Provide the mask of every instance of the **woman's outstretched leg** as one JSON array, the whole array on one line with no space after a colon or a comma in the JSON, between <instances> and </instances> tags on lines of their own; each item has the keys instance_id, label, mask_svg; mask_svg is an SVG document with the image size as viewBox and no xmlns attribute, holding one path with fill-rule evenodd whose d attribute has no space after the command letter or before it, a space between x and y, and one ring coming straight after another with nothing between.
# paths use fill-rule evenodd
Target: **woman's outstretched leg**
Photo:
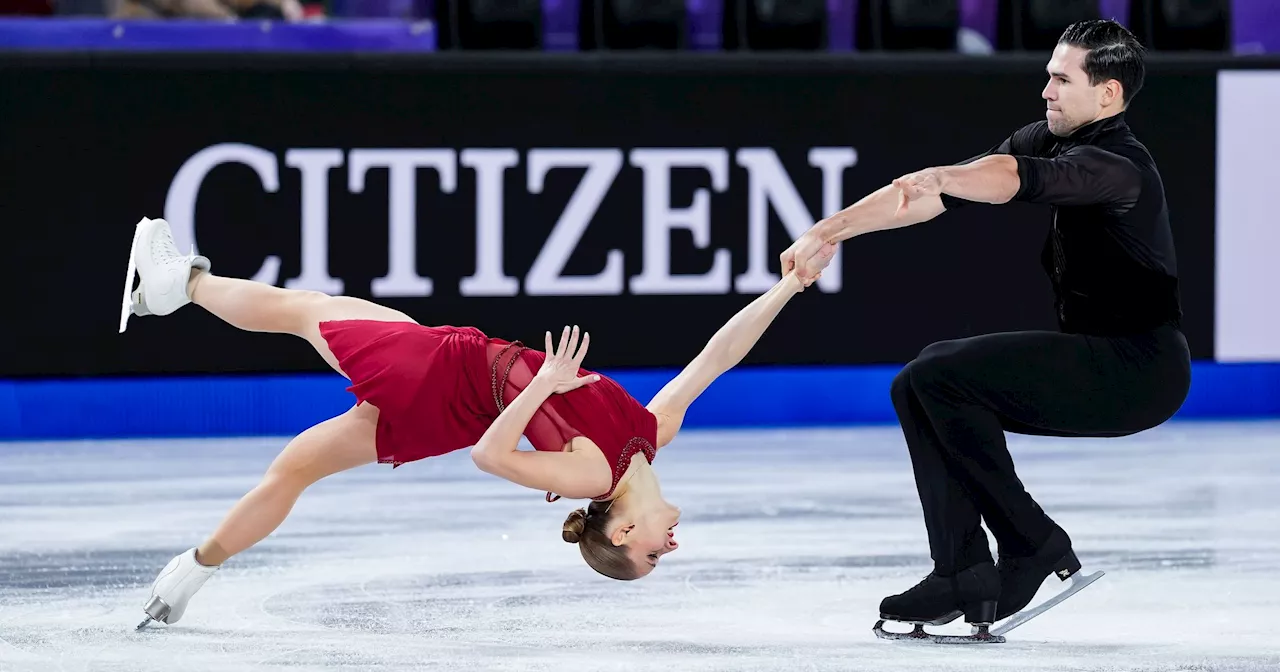
<instances>
[{"instance_id":1,"label":"woman's outstretched leg","mask_svg":"<svg viewBox=\"0 0 1280 672\"><path fill-rule=\"evenodd\" d=\"M343 414L307 429L292 440L271 465L259 484L233 507L216 530L197 549L195 560L204 566L217 566L265 538L283 522L304 490L324 477L377 461L375 438L378 410L367 403L353 408Z\"/></svg>"},{"instance_id":2,"label":"woman's outstretched leg","mask_svg":"<svg viewBox=\"0 0 1280 672\"><path fill-rule=\"evenodd\" d=\"M306 339L335 371L343 373L319 331L319 324L324 321L357 319L393 322L415 322L411 317L401 312L358 298L326 295L321 292L286 289L249 280L216 276L210 273L211 263L206 257L181 255L173 241L169 224L163 220L144 220L137 226L132 253L142 285L132 293L132 313L138 315L168 315L189 303L194 303L231 325L245 331L290 334Z\"/></svg>"},{"instance_id":3,"label":"woman's outstretched leg","mask_svg":"<svg viewBox=\"0 0 1280 672\"><path fill-rule=\"evenodd\" d=\"M191 598L227 559L264 539L284 521L304 489L327 476L376 461L376 432L378 409L363 403L339 416L318 424L295 437L275 460L260 483L237 503L225 517L215 532L200 545L172 559L153 583L149 600L143 607L146 617L139 628L154 620L173 625L181 619Z\"/></svg>"},{"instance_id":4,"label":"woman's outstretched leg","mask_svg":"<svg viewBox=\"0 0 1280 672\"><path fill-rule=\"evenodd\" d=\"M388 322L415 322L412 318L398 311L359 298L328 295L312 291L284 289L248 280L216 276L204 271L192 270L188 288L192 302L231 325L247 331L290 334L306 339L336 372L343 372L319 330L320 322L336 320L372 320Z\"/></svg>"}]
</instances>

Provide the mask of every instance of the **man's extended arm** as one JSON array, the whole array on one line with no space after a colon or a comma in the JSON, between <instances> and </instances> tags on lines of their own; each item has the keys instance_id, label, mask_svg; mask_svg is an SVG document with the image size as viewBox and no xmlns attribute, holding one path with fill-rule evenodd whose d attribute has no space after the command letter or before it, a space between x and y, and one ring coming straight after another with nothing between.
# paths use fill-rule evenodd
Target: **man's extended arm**
<instances>
[{"instance_id":1,"label":"man's extended arm","mask_svg":"<svg viewBox=\"0 0 1280 672\"><path fill-rule=\"evenodd\" d=\"M912 197L906 193L914 188L903 183L905 176L881 188L841 211L817 223L780 255L782 274L789 272L798 264L802 266L827 243L836 243L864 233L903 227L931 220L949 209L961 206L974 199L946 195L938 188L931 194L917 193ZM1008 184L1001 184L1001 177L988 173L992 165L1002 165L1017 150L1028 152L1038 145L1044 130L1033 124L1020 129L987 151L949 168L958 170L953 176L956 190L968 193L975 188L990 190L1007 189Z\"/></svg>"},{"instance_id":2,"label":"man's extended arm","mask_svg":"<svg viewBox=\"0 0 1280 672\"><path fill-rule=\"evenodd\" d=\"M841 211L816 224L812 230L821 241L834 243L869 232L903 227L930 220L945 211L941 198L924 199L915 203L909 211L899 210L898 206L901 196L901 190L890 183Z\"/></svg>"},{"instance_id":3,"label":"man's extended arm","mask_svg":"<svg viewBox=\"0 0 1280 672\"><path fill-rule=\"evenodd\" d=\"M966 165L929 168L895 180L894 185L902 190L901 207L906 212L917 202L928 212L932 207L933 199L947 196L968 201L997 204L1017 201L1064 206L1100 205L1122 210L1132 207L1141 192L1142 176L1136 165L1127 158L1094 146L1080 146L1055 157L1039 157L1020 155L990 155Z\"/></svg>"},{"instance_id":4,"label":"man's extended arm","mask_svg":"<svg viewBox=\"0 0 1280 672\"><path fill-rule=\"evenodd\" d=\"M1001 204L1009 202L1017 195L1021 184L1018 161L1014 156L1002 154L993 154L968 164L936 168L939 180L940 193L968 201L992 204Z\"/></svg>"}]
</instances>

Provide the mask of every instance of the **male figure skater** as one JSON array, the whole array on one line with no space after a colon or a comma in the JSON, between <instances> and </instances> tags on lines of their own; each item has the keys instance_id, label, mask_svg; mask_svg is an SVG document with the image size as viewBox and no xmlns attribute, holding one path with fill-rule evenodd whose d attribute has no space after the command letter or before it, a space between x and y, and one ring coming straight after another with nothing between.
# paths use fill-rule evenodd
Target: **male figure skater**
<instances>
[{"instance_id":1,"label":"male figure skater","mask_svg":"<svg viewBox=\"0 0 1280 672\"><path fill-rule=\"evenodd\" d=\"M935 568L919 585L881 602L881 618L919 625L948 623L962 614L985 635L987 626L1025 608L1050 572L1065 581L1080 569L1067 533L1044 513L1020 483L1005 441L1004 431L1035 435L1109 437L1129 435L1162 424L1182 406L1190 386L1190 353L1180 328L1181 312L1175 255L1162 181L1152 157L1126 124L1124 112L1144 84L1144 49L1130 32L1114 21L1085 21L1066 28L1047 65L1046 119L1023 127L990 151L956 166L928 168L900 178L812 228L781 256L783 272L801 266L825 244L873 231L918 224L967 203L1029 202L1050 205L1051 225L1041 260L1053 284L1060 330L992 334L931 344L894 379L890 393L909 448ZM998 543L999 564L994 564L980 521L985 521Z\"/></svg>"}]
</instances>

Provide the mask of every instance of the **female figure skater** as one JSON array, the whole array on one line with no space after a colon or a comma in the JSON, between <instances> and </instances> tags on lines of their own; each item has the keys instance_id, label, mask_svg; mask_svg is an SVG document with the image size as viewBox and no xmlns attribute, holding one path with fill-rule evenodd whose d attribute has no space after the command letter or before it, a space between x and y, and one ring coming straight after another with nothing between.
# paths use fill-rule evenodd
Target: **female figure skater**
<instances>
[{"instance_id":1,"label":"female figure skater","mask_svg":"<svg viewBox=\"0 0 1280 672\"><path fill-rule=\"evenodd\" d=\"M155 620L173 625L181 618L191 597L226 560L264 539L282 523L304 489L324 477L376 461L394 466L472 446L471 456L481 470L547 494L548 502L562 496L593 501L569 515L562 528L562 539L577 544L588 565L607 577L626 581L649 575L662 556L678 548L673 532L681 511L664 499L651 464L657 450L674 439L689 405L709 384L743 358L791 297L813 282L835 253L828 244L799 274L792 272L737 314L711 338L703 351L644 407L613 380L581 368L590 337L566 326L555 346L547 331L544 352L486 335L471 327L425 327L402 313L361 299L279 288L256 282L212 275L207 257L179 254L166 221L143 219L136 228L126 284L121 331L130 315L166 315L192 302L235 327L249 331L293 334L307 340L331 367L350 380L356 403L348 412L307 429L289 442L257 486L233 507L216 530L200 545L172 559L155 580L140 628ZM517 450L522 434L537 450ZM135 266L141 285L131 293Z\"/></svg>"}]
</instances>

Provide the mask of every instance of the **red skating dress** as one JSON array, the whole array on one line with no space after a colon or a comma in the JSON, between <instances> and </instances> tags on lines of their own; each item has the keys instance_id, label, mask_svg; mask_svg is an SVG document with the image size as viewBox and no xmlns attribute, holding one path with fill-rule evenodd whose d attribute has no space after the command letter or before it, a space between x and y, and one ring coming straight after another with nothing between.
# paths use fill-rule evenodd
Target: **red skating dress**
<instances>
[{"instance_id":1,"label":"red skating dress","mask_svg":"<svg viewBox=\"0 0 1280 672\"><path fill-rule=\"evenodd\" d=\"M527 386L545 359L545 353L511 342L489 337L474 327L428 327L406 322L345 320L320 323L320 332L352 384L348 388L360 403L368 402L380 410L375 440L379 462L395 466L473 446L505 407ZM562 451L573 437L584 436L597 445L611 463L613 485L595 500L610 496L634 455L642 451L650 463L656 455L657 418L613 380L602 375L600 380L564 394L551 394L527 425L524 435L538 451ZM583 369L579 375L594 373Z\"/></svg>"}]
</instances>

